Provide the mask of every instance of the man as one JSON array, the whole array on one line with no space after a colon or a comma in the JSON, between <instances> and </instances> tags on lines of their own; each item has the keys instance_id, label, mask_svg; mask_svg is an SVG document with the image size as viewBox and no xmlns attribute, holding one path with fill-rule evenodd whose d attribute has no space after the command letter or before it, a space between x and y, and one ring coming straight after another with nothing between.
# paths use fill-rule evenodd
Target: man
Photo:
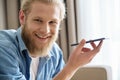
<instances>
[{"instance_id":1,"label":"man","mask_svg":"<svg viewBox=\"0 0 120 80\"><path fill-rule=\"evenodd\" d=\"M86 64L91 61L94 56L98 53L102 44L102 40L97 46L92 41L91 44L93 48L92 50L84 47L85 43L85 40L83 39L73 52L72 52L66 65L64 65L64 61L63 59L62 52L58 46L55 42L57 38L59 29L60 23L63 19L65 14L65 7L61 0L23 0L21 7L20 13L19 14L19 18L21 26L17 31L15 30L6 30L0 31L0 62L1 60L0 69L0 80L69 80L80 67Z\"/></svg>"}]
</instances>

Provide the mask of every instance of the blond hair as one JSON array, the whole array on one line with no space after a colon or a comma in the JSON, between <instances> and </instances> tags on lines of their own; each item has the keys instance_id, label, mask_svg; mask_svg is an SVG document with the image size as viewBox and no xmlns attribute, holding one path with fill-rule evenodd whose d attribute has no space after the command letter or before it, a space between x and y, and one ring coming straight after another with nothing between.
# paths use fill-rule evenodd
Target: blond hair
<instances>
[{"instance_id":1,"label":"blond hair","mask_svg":"<svg viewBox=\"0 0 120 80\"><path fill-rule=\"evenodd\" d=\"M22 0L21 6L21 10L23 10L26 16L27 15L30 13L31 9L31 4L35 2L36 1L43 2L41 3L53 5L59 7L60 11L60 18L62 21L65 17L65 14L66 10L65 9L65 5L63 1L61 0Z\"/></svg>"}]
</instances>

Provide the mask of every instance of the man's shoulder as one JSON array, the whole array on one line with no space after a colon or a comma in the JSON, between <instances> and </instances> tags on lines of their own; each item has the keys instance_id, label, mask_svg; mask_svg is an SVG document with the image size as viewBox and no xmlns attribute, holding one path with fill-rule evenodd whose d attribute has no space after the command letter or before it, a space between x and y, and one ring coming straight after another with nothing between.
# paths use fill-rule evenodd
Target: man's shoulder
<instances>
[{"instance_id":1,"label":"man's shoulder","mask_svg":"<svg viewBox=\"0 0 120 80\"><path fill-rule=\"evenodd\" d=\"M52 47L52 51L58 52L59 50L61 52L62 51L58 44L55 42Z\"/></svg>"},{"instance_id":2,"label":"man's shoulder","mask_svg":"<svg viewBox=\"0 0 120 80\"><path fill-rule=\"evenodd\" d=\"M0 30L0 38L1 36L0 40L6 39L10 39L15 37L17 31L13 29L9 29L11 30Z\"/></svg>"},{"instance_id":3,"label":"man's shoulder","mask_svg":"<svg viewBox=\"0 0 120 80\"><path fill-rule=\"evenodd\" d=\"M12 30L1 30L0 33L0 46L3 46L8 47L14 44L15 44L16 38L16 30L10 29Z\"/></svg>"},{"instance_id":4,"label":"man's shoulder","mask_svg":"<svg viewBox=\"0 0 120 80\"><path fill-rule=\"evenodd\" d=\"M55 58L63 56L63 53L61 49L57 43L54 43L52 48L50 52L52 56L57 57Z\"/></svg>"}]
</instances>

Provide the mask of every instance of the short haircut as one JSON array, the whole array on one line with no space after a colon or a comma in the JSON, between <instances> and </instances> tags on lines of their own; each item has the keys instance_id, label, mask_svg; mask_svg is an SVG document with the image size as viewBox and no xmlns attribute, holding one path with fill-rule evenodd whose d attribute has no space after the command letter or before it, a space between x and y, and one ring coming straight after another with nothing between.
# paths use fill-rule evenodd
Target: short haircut
<instances>
[{"instance_id":1,"label":"short haircut","mask_svg":"<svg viewBox=\"0 0 120 80\"><path fill-rule=\"evenodd\" d=\"M25 14L26 15L30 13L31 9L31 4L35 2L36 1L38 1L42 3L56 6L60 9L60 18L62 21L65 17L66 10L65 7L65 3L61 0L22 0L21 6L21 10L23 10Z\"/></svg>"}]
</instances>

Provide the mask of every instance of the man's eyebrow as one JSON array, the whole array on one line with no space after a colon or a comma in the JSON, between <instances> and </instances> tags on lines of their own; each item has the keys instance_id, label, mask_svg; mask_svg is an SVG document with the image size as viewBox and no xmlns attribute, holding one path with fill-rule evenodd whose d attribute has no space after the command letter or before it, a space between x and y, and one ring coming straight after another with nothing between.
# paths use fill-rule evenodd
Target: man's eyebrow
<instances>
[{"instance_id":1,"label":"man's eyebrow","mask_svg":"<svg viewBox=\"0 0 120 80\"><path fill-rule=\"evenodd\" d=\"M50 20L56 21L60 21L59 20L58 18L54 18Z\"/></svg>"},{"instance_id":2,"label":"man's eyebrow","mask_svg":"<svg viewBox=\"0 0 120 80\"><path fill-rule=\"evenodd\" d=\"M35 18L44 19L41 17L37 16L33 17Z\"/></svg>"},{"instance_id":3,"label":"man's eyebrow","mask_svg":"<svg viewBox=\"0 0 120 80\"><path fill-rule=\"evenodd\" d=\"M57 19L50 19L53 21L60 21Z\"/></svg>"},{"instance_id":4,"label":"man's eyebrow","mask_svg":"<svg viewBox=\"0 0 120 80\"><path fill-rule=\"evenodd\" d=\"M36 16L32 18L42 19L40 20L44 19L43 18L39 16ZM52 18L54 19L51 19L51 21L58 21L60 20L56 18Z\"/></svg>"}]
</instances>

